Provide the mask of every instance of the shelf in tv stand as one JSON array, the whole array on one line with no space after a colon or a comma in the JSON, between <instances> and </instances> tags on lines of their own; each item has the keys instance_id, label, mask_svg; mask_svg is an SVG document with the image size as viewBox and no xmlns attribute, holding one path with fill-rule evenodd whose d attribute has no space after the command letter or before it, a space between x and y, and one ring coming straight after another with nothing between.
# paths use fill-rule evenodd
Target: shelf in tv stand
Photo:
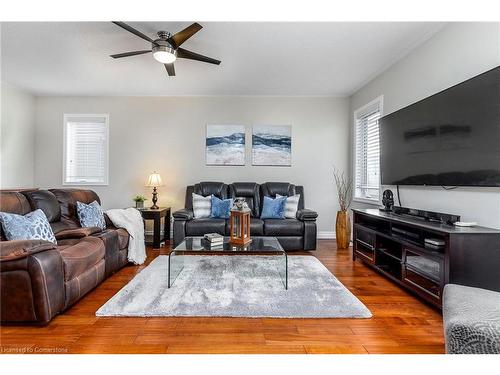
<instances>
[{"instance_id":1,"label":"shelf in tv stand","mask_svg":"<svg viewBox=\"0 0 500 375\"><path fill-rule=\"evenodd\" d=\"M361 228L364 230L370 231L380 237L382 237L392 241L397 242L403 245L419 249L423 251L427 251L432 253L436 253L436 251L425 247L424 245L418 242L412 241L403 237L394 235L389 232L385 231L377 231L376 229L359 224L354 225Z\"/></svg>"},{"instance_id":2,"label":"shelf in tv stand","mask_svg":"<svg viewBox=\"0 0 500 375\"><path fill-rule=\"evenodd\" d=\"M396 256L386 249L382 248L377 248L376 251L377 251L384 254L384 255L389 257L395 260L396 261L402 262L402 258Z\"/></svg>"}]
</instances>

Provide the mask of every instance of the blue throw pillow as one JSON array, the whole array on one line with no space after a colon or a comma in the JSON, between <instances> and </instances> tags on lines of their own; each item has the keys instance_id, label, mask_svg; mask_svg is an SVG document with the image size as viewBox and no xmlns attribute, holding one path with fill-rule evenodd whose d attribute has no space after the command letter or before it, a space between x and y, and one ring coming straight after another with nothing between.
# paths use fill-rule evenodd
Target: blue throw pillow
<instances>
[{"instance_id":1,"label":"blue throw pillow","mask_svg":"<svg viewBox=\"0 0 500 375\"><path fill-rule=\"evenodd\" d=\"M103 230L106 228L106 225L103 212L101 207L97 201L87 204L77 201L76 205L77 207L77 215L79 219L80 223L82 227L98 227Z\"/></svg>"},{"instance_id":2,"label":"blue throw pillow","mask_svg":"<svg viewBox=\"0 0 500 375\"><path fill-rule=\"evenodd\" d=\"M9 213L0 212L0 221L7 240L44 240L57 243L54 234L46 216L41 209L38 209L25 215L21 215Z\"/></svg>"},{"instance_id":3,"label":"blue throw pillow","mask_svg":"<svg viewBox=\"0 0 500 375\"><path fill-rule=\"evenodd\" d=\"M285 219L284 212L285 203L287 197L278 197L273 199L267 196L264 197L261 219Z\"/></svg>"},{"instance_id":4,"label":"blue throw pillow","mask_svg":"<svg viewBox=\"0 0 500 375\"><path fill-rule=\"evenodd\" d=\"M230 210L233 205L233 199L226 199L222 200L217 197L213 195L211 195L211 218L221 218L228 219L230 216Z\"/></svg>"}]
</instances>

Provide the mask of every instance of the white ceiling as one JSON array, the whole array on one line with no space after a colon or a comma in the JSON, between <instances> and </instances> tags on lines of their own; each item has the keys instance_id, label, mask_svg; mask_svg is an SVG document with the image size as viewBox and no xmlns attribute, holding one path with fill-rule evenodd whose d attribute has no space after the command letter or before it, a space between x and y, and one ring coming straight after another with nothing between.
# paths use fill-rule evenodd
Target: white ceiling
<instances>
[{"instance_id":1,"label":"white ceiling","mask_svg":"<svg viewBox=\"0 0 500 375\"><path fill-rule=\"evenodd\" d=\"M220 66L182 59L175 62L176 77L168 77L163 66L148 54L115 60L109 57L110 54L151 48L147 42L109 22L45 22L41 23L2 23L1 46L2 80L29 90L38 95L237 95L323 95L342 96L349 95L438 31L445 24L428 22L368 23L329 22L325 23L267 23L199 22L205 27L182 46L187 49L222 60ZM152 38L159 29L174 33L186 27L191 22L127 22Z\"/></svg>"}]
</instances>

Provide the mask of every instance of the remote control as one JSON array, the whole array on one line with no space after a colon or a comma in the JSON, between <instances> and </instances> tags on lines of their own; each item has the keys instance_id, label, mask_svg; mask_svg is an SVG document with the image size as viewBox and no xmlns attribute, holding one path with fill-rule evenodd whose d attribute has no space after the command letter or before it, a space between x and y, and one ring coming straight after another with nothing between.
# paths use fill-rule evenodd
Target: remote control
<instances>
[{"instance_id":1,"label":"remote control","mask_svg":"<svg viewBox=\"0 0 500 375\"><path fill-rule=\"evenodd\" d=\"M455 226L464 227L472 227L477 225L477 222L455 222L454 224Z\"/></svg>"}]
</instances>

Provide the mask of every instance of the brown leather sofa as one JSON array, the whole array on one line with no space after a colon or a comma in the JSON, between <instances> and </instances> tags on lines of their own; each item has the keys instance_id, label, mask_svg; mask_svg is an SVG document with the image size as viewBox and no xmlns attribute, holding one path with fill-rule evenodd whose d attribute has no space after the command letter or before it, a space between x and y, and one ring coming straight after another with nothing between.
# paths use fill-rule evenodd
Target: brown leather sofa
<instances>
[{"instance_id":1,"label":"brown leather sofa","mask_svg":"<svg viewBox=\"0 0 500 375\"><path fill-rule=\"evenodd\" d=\"M70 189L50 189L52 190L0 191L0 211L21 214L40 209L45 213L56 237L57 244L40 240L6 241L0 225L0 260L1 324L46 324L57 314L67 309L104 280L127 264L127 251L129 235L126 230L113 227L111 222L106 218L107 229L103 230L97 228L81 228L76 212L76 202L90 203L95 200L100 203L99 197L92 190Z\"/></svg>"}]
</instances>

